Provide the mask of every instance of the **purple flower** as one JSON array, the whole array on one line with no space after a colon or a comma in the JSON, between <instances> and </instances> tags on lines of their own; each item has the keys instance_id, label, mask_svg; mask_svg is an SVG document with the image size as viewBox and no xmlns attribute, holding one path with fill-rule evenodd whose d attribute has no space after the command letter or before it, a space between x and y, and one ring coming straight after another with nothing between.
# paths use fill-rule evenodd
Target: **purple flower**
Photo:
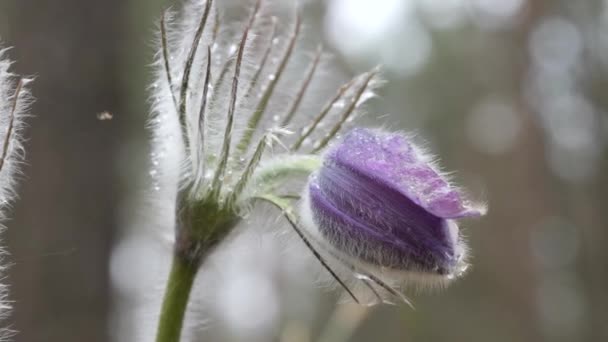
<instances>
[{"instance_id":1,"label":"purple flower","mask_svg":"<svg viewBox=\"0 0 608 342\"><path fill-rule=\"evenodd\" d=\"M385 269L437 275L450 279L464 271L466 247L460 236L454 219L484 215L484 209L470 205L460 192L455 188L437 171L430 161L406 136L367 129L355 129L346 135L343 140L325 153L322 169L312 175L308 187L308 196L305 205L310 212L308 220L313 222L318 236L343 258L347 258L352 264Z\"/></svg>"}]
</instances>

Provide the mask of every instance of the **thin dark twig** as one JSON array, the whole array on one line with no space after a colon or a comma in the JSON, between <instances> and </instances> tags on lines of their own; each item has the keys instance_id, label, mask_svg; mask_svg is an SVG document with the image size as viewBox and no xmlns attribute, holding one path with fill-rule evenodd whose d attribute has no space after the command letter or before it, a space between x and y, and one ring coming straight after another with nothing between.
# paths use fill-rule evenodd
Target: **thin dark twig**
<instances>
[{"instance_id":1,"label":"thin dark twig","mask_svg":"<svg viewBox=\"0 0 608 342\"><path fill-rule=\"evenodd\" d=\"M229 206L234 206L238 198L242 193L245 189L255 170L258 166L265 150L268 145L268 141L271 133L267 133L262 137L258 143L256 148L252 156L247 164L238 181L234 187L228 201Z\"/></svg>"},{"instance_id":2,"label":"thin dark twig","mask_svg":"<svg viewBox=\"0 0 608 342\"><path fill-rule=\"evenodd\" d=\"M269 36L270 38L267 45L261 60L260 64L251 80L249 87L246 93L246 97L250 97L253 90L254 90L259 80L259 78L267 62L269 56L272 50L273 42L276 36L276 31L277 21L276 17L272 17L272 24L271 33Z\"/></svg>"},{"instance_id":3,"label":"thin dark twig","mask_svg":"<svg viewBox=\"0 0 608 342\"><path fill-rule=\"evenodd\" d=\"M9 116L9 122L4 140L3 148L2 149L2 153L0 157L0 172L2 171L6 161L8 153L9 147L10 142L13 134L14 128L14 123L15 113L17 108L18 102L24 83L22 78L18 81L13 98L11 110Z\"/></svg>"},{"instance_id":4,"label":"thin dark twig","mask_svg":"<svg viewBox=\"0 0 608 342\"><path fill-rule=\"evenodd\" d=\"M367 76L364 80L362 86L358 90L351 102L348 108L344 111L342 115L331 130L319 143L313 150L312 153L318 152L326 146L329 142L341 128L342 126L353 112L366 89L368 88L369 84L373 78L377 74L377 70L372 70L374 71L369 72Z\"/></svg>"},{"instance_id":5,"label":"thin dark twig","mask_svg":"<svg viewBox=\"0 0 608 342\"><path fill-rule=\"evenodd\" d=\"M199 137L200 146L197 150L199 161L200 164L203 155L204 157L205 143L205 114L208 94L208 90L211 77L211 48L212 47L208 46L207 51L207 62L206 73L204 81L202 97L201 102L201 107L199 113L199 117L198 124L199 132L198 139Z\"/></svg>"},{"instance_id":6,"label":"thin dark twig","mask_svg":"<svg viewBox=\"0 0 608 342\"><path fill-rule=\"evenodd\" d=\"M206 0L205 8L195 35L184 67L181 84L178 114L184 140L187 148L188 148L188 134L186 114L187 104L187 95L191 71L198 48L209 14L213 1L214 0Z\"/></svg>"},{"instance_id":7,"label":"thin dark twig","mask_svg":"<svg viewBox=\"0 0 608 342\"><path fill-rule=\"evenodd\" d=\"M222 86L230 68L233 64L235 60L232 54L223 64L218 76L215 81L212 89L214 89L210 103L212 108L218 99L217 95L221 93L219 88Z\"/></svg>"},{"instance_id":8,"label":"thin dark twig","mask_svg":"<svg viewBox=\"0 0 608 342\"><path fill-rule=\"evenodd\" d=\"M172 73L170 63L170 59L168 46L166 26L166 15L167 11L164 11L161 17L160 27L161 35L161 43L163 62L165 72L167 80L171 94L176 110L178 110L178 104L173 89L173 85Z\"/></svg>"},{"instance_id":9,"label":"thin dark twig","mask_svg":"<svg viewBox=\"0 0 608 342\"><path fill-rule=\"evenodd\" d=\"M365 273L361 273L364 275L369 278L375 283L380 286L394 296L395 296L411 307L414 308L413 304L410 302L408 298L398 291L397 292L394 288L387 284L379 278L373 275L374 274Z\"/></svg>"},{"instance_id":10,"label":"thin dark twig","mask_svg":"<svg viewBox=\"0 0 608 342\"><path fill-rule=\"evenodd\" d=\"M245 29L239 46L233 78L230 100L222 149L220 157L221 158L212 183L212 196L219 196L221 179L223 178L230 152L230 148L233 125L234 115L236 107L237 96L241 65L247 40L248 35L260 8L261 0L258 0L255 6L249 22Z\"/></svg>"},{"instance_id":11,"label":"thin dark twig","mask_svg":"<svg viewBox=\"0 0 608 342\"><path fill-rule=\"evenodd\" d=\"M294 30L290 38L290 41L276 70L256 108L254 112L249 119L245 130L237 146L237 151L242 154L246 153L254 133L265 112L270 99L279 80L285 68L286 67L294 49L301 27L301 20L300 15L296 14Z\"/></svg>"},{"instance_id":12,"label":"thin dark twig","mask_svg":"<svg viewBox=\"0 0 608 342\"><path fill-rule=\"evenodd\" d=\"M219 32L220 26L220 16L218 7L217 6L215 7L214 16L215 18L214 25L212 33L212 42L215 43Z\"/></svg>"},{"instance_id":13,"label":"thin dark twig","mask_svg":"<svg viewBox=\"0 0 608 342\"><path fill-rule=\"evenodd\" d=\"M368 278L375 283L381 287L392 295L398 298L402 301L408 305L413 308L413 304L409 300L409 299L382 280L374 275L368 272L362 271L354 265L338 255L334 252L328 249L324 249L334 257L341 261L344 265L348 267L352 272L360 274ZM360 280L365 280L364 278Z\"/></svg>"},{"instance_id":14,"label":"thin dark twig","mask_svg":"<svg viewBox=\"0 0 608 342\"><path fill-rule=\"evenodd\" d=\"M317 259L322 265L332 276L347 292L353 299L357 304L360 304L360 301L348 287L339 277L327 263L317 250L314 247L301 230L292 219L287 215L286 218L294 230L309 249Z\"/></svg>"},{"instance_id":15,"label":"thin dark twig","mask_svg":"<svg viewBox=\"0 0 608 342\"><path fill-rule=\"evenodd\" d=\"M355 80L354 78L348 82L342 85L331 100L327 102L323 108L319 113L307 127L293 145L292 144L291 150L295 152L299 149L307 137L311 135L318 125L325 117L329 113L332 108L344 95L347 90L351 87Z\"/></svg>"},{"instance_id":16,"label":"thin dark twig","mask_svg":"<svg viewBox=\"0 0 608 342\"><path fill-rule=\"evenodd\" d=\"M319 262L330 274L344 289L353 299L357 304L360 304L360 301L345 283L335 272L317 250L306 236L304 232L299 228L297 224L284 209L279 205L273 201L263 197L258 198L263 200L275 206L283 212L283 215L296 233L306 246L312 253Z\"/></svg>"},{"instance_id":17,"label":"thin dark twig","mask_svg":"<svg viewBox=\"0 0 608 342\"><path fill-rule=\"evenodd\" d=\"M285 116L281 125L285 126L289 124L299 107L302 101L319 64L322 52L322 48L319 44L316 53L313 59L300 88L289 110Z\"/></svg>"},{"instance_id":18,"label":"thin dark twig","mask_svg":"<svg viewBox=\"0 0 608 342\"><path fill-rule=\"evenodd\" d=\"M367 279L364 278L360 279L372 292L379 302L382 303L383 301L382 297L374 287L373 284Z\"/></svg>"},{"instance_id":19,"label":"thin dark twig","mask_svg":"<svg viewBox=\"0 0 608 342\"><path fill-rule=\"evenodd\" d=\"M409 299L382 280L374 275L368 272L362 271L353 264L330 249L323 246L315 237L308 234L308 237L323 248L325 251L341 262L353 272L360 274L368 278L373 282L381 287L392 295L398 298L406 304L413 308L414 308L413 304L409 300ZM358 278L368 285L369 288L372 285L368 283L365 278ZM376 296L381 299L377 291L373 290ZM302 234L306 234L303 231Z\"/></svg>"}]
</instances>

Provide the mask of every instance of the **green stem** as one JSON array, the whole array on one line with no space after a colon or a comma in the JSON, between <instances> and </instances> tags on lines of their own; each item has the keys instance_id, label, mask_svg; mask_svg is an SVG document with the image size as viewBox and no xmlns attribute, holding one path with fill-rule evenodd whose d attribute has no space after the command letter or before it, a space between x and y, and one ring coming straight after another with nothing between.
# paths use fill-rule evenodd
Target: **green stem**
<instances>
[{"instance_id":1,"label":"green stem","mask_svg":"<svg viewBox=\"0 0 608 342\"><path fill-rule=\"evenodd\" d=\"M174 256L161 310L157 333L156 342L179 342L184 318L189 297L195 277L199 267L199 263L194 263L182 257L179 254Z\"/></svg>"}]
</instances>

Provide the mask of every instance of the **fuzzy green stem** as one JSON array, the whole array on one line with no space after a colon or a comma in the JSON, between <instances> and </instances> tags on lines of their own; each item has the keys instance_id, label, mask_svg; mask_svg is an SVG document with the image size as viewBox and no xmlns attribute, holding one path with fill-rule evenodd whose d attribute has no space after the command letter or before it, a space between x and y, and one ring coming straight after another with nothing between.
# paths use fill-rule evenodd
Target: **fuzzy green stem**
<instances>
[{"instance_id":1,"label":"fuzzy green stem","mask_svg":"<svg viewBox=\"0 0 608 342\"><path fill-rule=\"evenodd\" d=\"M191 261L178 254L174 256L169 277L167 283L159 320L157 333L156 342L179 342L185 314L189 297L196 274L199 268L199 264Z\"/></svg>"}]
</instances>

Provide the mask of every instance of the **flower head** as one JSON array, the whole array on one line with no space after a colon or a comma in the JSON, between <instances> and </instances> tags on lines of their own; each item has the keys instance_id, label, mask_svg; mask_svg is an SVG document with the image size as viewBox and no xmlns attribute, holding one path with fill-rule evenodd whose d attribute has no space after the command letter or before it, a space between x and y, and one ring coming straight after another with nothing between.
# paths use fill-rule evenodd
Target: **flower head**
<instances>
[{"instance_id":1,"label":"flower head","mask_svg":"<svg viewBox=\"0 0 608 342\"><path fill-rule=\"evenodd\" d=\"M369 270L384 269L399 274L413 273L438 276L442 279L450 279L463 272L465 265L466 246L459 234L455 218L482 216L484 209L469 204L458 189L454 188L435 168L427 157L406 136L367 129L355 129L347 134L344 139L325 153L322 167L310 177L303 216L308 218L308 226L313 228L319 240L326 242L343 259Z\"/></svg>"}]
</instances>

